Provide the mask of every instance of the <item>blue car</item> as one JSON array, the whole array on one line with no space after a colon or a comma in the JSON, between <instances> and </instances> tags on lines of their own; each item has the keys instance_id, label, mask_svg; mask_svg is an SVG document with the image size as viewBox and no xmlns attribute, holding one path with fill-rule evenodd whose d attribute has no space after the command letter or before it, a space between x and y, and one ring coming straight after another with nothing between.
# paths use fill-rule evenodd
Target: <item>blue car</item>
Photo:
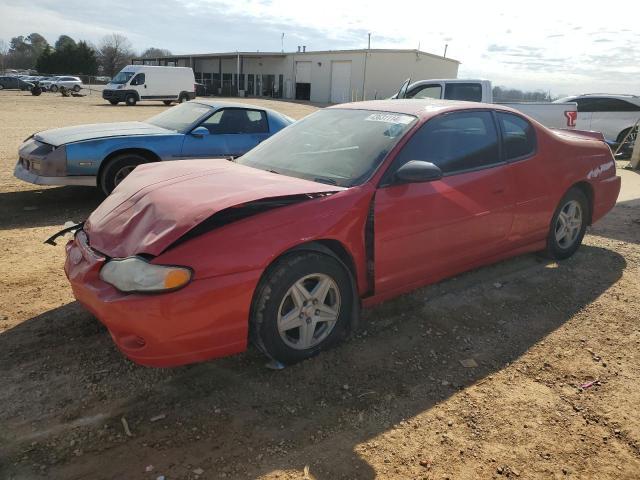
<instances>
[{"instance_id":1,"label":"blue car","mask_svg":"<svg viewBox=\"0 0 640 480\"><path fill-rule=\"evenodd\" d=\"M83 125L49 130L34 134L23 143L19 150L19 158L14 171L15 177L27 182L43 185L78 185L97 186L107 195L137 166L144 163L166 160L209 158L234 158L242 155L270 136L292 123L293 119L272 110L245 104L222 103L203 100L195 100L173 107L143 122L124 122Z\"/></svg>"}]
</instances>

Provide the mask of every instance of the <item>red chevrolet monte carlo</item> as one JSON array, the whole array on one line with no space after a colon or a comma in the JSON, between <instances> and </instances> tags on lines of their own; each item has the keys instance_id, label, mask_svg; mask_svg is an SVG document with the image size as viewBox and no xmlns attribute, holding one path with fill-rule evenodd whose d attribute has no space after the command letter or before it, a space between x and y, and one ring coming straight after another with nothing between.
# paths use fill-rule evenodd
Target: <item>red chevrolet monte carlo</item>
<instances>
[{"instance_id":1,"label":"red chevrolet monte carlo","mask_svg":"<svg viewBox=\"0 0 640 480\"><path fill-rule=\"evenodd\" d=\"M67 246L66 272L77 299L106 325L119 349L133 361L150 366L176 366L245 351L250 340L268 356L286 364L302 360L335 343L355 325L361 304L367 306L464 271L523 253L544 250L556 260L571 256L580 245L587 226L601 218L614 206L621 186L612 156L600 133L550 130L514 110L478 103L408 100L362 102L323 109L283 130L236 161L212 160L164 162L139 166L89 217Z\"/></svg>"}]
</instances>

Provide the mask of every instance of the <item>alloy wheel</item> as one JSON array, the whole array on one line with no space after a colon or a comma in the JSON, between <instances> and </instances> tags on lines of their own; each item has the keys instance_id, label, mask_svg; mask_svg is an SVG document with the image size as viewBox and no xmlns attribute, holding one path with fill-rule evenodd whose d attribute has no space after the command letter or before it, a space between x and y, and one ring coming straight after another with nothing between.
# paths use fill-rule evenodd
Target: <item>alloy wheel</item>
<instances>
[{"instance_id":1,"label":"alloy wheel","mask_svg":"<svg viewBox=\"0 0 640 480\"><path fill-rule=\"evenodd\" d=\"M580 233L582 226L582 219L583 215L581 206L579 202L575 200L571 200L563 206L558 215L555 227L555 237L558 244L561 248L566 249L570 248L574 244Z\"/></svg>"},{"instance_id":2,"label":"alloy wheel","mask_svg":"<svg viewBox=\"0 0 640 480\"><path fill-rule=\"evenodd\" d=\"M277 327L281 338L286 345L297 350L305 350L315 347L327 338L335 326L339 316L341 303L340 293L336 283L330 276L320 273L315 273L302 277L290 287L284 296L278 310Z\"/></svg>"}]
</instances>

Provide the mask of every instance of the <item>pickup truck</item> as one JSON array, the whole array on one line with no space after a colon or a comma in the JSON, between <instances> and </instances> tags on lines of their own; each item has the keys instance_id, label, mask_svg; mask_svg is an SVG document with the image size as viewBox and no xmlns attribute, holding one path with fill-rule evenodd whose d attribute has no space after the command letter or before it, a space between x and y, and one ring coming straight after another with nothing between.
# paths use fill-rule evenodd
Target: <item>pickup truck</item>
<instances>
[{"instance_id":1,"label":"pickup truck","mask_svg":"<svg viewBox=\"0 0 640 480\"><path fill-rule=\"evenodd\" d=\"M487 80L450 79L432 79L422 80L412 83L409 78L392 98L399 99L411 98L422 99L427 98L469 101L487 103L494 103L491 82ZM516 109L534 119L549 128L573 129L576 125L577 113L577 102L550 103L543 102L520 103L499 103L503 105Z\"/></svg>"}]
</instances>

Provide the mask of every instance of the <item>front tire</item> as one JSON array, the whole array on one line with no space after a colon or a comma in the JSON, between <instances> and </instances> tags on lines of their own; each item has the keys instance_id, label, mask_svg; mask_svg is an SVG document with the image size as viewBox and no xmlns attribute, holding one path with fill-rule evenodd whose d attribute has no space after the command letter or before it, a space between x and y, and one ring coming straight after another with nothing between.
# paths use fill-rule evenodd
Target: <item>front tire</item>
<instances>
[{"instance_id":1,"label":"front tire","mask_svg":"<svg viewBox=\"0 0 640 480\"><path fill-rule=\"evenodd\" d=\"M109 102L110 104L116 106L114 105L118 105L119 102L115 100L110 100Z\"/></svg>"},{"instance_id":2,"label":"front tire","mask_svg":"<svg viewBox=\"0 0 640 480\"><path fill-rule=\"evenodd\" d=\"M51 92L56 93L58 90L58 86L56 85L52 85L49 89Z\"/></svg>"},{"instance_id":3,"label":"front tire","mask_svg":"<svg viewBox=\"0 0 640 480\"><path fill-rule=\"evenodd\" d=\"M553 216L550 227L547 243L546 255L554 259L560 260L568 258L574 254L580 246L584 237L590 215L590 209L589 202L583 191L578 188L574 187L567 192L560 202Z\"/></svg>"},{"instance_id":4,"label":"front tire","mask_svg":"<svg viewBox=\"0 0 640 480\"><path fill-rule=\"evenodd\" d=\"M171 100L166 100L162 102L165 104L163 105L169 106L173 103L172 102Z\"/></svg>"},{"instance_id":5,"label":"front tire","mask_svg":"<svg viewBox=\"0 0 640 480\"><path fill-rule=\"evenodd\" d=\"M77 93L78 92L80 91L81 87L78 85L74 85L73 90L73 91Z\"/></svg>"},{"instance_id":6,"label":"front tire","mask_svg":"<svg viewBox=\"0 0 640 480\"><path fill-rule=\"evenodd\" d=\"M341 262L327 254L316 252L300 252L286 255L277 261L269 270L257 288L251 314L251 335L256 346L268 356L284 364L292 364L311 357L330 347L343 338L348 330L354 299L350 276Z\"/></svg>"},{"instance_id":7,"label":"front tire","mask_svg":"<svg viewBox=\"0 0 640 480\"><path fill-rule=\"evenodd\" d=\"M139 165L149 162L147 158L137 154L130 153L117 156L110 160L100 174L99 185L102 192L107 196L115 189L117 185L121 182Z\"/></svg>"},{"instance_id":8,"label":"front tire","mask_svg":"<svg viewBox=\"0 0 640 480\"><path fill-rule=\"evenodd\" d=\"M125 102L127 106L135 106L137 102L137 99L135 95L131 94L130 94L125 97Z\"/></svg>"},{"instance_id":9,"label":"front tire","mask_svg":"<svg viewBox=\"0 0 640 480\"><path fill-rule=\"evenodd\" d=\"M188 94L181 94L179 98L179 103L184 103L190 100Z\"/></svg>"}]
</instances>

